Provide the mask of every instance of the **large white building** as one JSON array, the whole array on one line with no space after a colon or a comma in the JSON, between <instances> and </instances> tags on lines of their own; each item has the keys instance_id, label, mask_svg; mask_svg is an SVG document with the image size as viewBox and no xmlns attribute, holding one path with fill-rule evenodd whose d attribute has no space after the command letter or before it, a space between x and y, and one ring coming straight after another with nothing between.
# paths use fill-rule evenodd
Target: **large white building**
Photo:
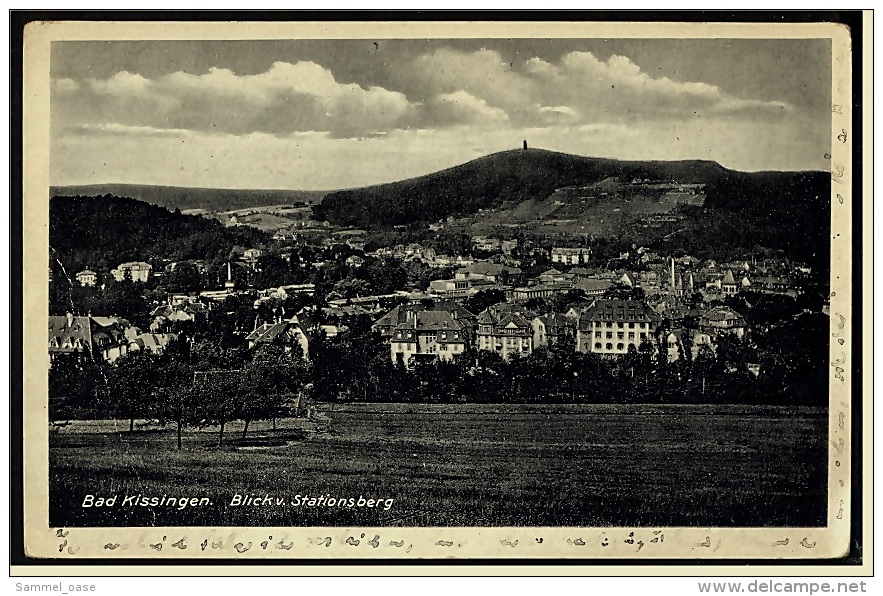
<instances>
[{"instance_id":1,"label":"large white building","mask_svg":"<svg viewBox=\"0 0 883 596\"><path fill-rule=\"evenodd\" d=\"M152 267L149 263L143 262L127 262L121 264L111 272L116 281L120 282L126 279L128 274L133 282L147 282L151 275L152 271Z\"/></svg>"},{"instance_id":2,"label":"large white building","mask_svg":"<svg viewBox=\"0 0 883 596\"><path fill-rule=\"evenodd\" d=\"M566 248L554 247L551 254L553 263L558 263L568 265L576 265L585 264L589 262L591 250L587 247L583 248Z\"/></svg>"},{"instance_id":3,"label":"large white building","mask_svg":"<svg viewBox=\"0 0 883 596\"><path fill-rule=\"evenodd\" d=\"M97 280L97 276L96 272L87 269L80 272L76 274L76 278L80 285L84 287L95 287Z\"/></svg>"},{"instance_id":4,"label":"large white building","mask_svg":"<svg viewBox=\"0 0 883 596\"><path fill-rule=\"evenodd\" d=\"M661 320L661 316L645 302L636 300L597 299L580 314L577 333L577 350L608 355L618 355L627 353L630 345L638 349L645 340L652 342Z\"/></svg>"}]
</instances>

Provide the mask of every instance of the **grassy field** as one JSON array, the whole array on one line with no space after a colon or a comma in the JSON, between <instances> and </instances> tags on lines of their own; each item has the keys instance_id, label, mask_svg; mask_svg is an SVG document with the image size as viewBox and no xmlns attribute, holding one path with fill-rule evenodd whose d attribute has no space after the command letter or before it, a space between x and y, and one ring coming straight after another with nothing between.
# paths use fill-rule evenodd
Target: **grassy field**
<instances>
[{"instance_id":1,"label":"grassy field","mask_svg":"<svg viewBox=\"0 0 883 596\"><path fill-rule=\"evenodd\" d=\"M226 436L230 444L218 449L216 432L192 431L185 433L183 451L176 451L173 429L142 430L130 435L124 422L77 423L53 433L50 442L50 523L55 526L219 525L278 526L404 525L409 526L811 526L825 525L827 416L823 409L731 406L521 406L361 404L325 408L331 429L313 433L302 420L283 421L274 432L264 422L251 426L248 443L239 443L235 426ZM137 507L82 508L86 493L100 497L134 495L208 498L212 504L198 507ZM390 508L292 507L296 494L393 499ZM236 493L285 499L283 505L230 506Z\"/></svg>"}]
</instances>

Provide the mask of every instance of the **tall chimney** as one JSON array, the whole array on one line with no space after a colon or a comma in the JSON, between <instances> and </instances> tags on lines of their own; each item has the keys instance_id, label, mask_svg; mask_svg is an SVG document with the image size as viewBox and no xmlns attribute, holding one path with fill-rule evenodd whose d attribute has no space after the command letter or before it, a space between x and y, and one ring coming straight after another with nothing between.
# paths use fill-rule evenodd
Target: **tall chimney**
<instances>
[{"instance_id":1,"label":"tall chimney","mask_svg":"<svg viewBox=\"0 0 883 596\"><path fill-rule=\"evenodd\" d=\"M674 257L672 257L671 262L671 286L673 290L675 286L675 262Z\"/></svg>"}]
</instances>

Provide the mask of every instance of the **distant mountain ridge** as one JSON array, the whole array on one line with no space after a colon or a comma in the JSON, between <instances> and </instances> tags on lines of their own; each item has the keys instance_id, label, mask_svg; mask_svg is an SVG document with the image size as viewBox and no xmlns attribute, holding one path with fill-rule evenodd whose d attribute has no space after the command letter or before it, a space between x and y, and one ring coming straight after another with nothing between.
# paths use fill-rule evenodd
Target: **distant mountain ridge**
<instances>
[{"instance_id":1,"label":"distant mountain ridge","mask_svg":"<svg viewBox=\"0 0 883 596\"><path fill-rule=\"evenodd\" d=\"M585 157L539 149L501 151L448 169L402 181L327 193L314 208L315 217L342 225L394 225L437 220L450 215L462 215L497 206L508 201L545 200L558 188L592 184L611 177L675 182L685 184L708 184L723 177L741 174L724 168L716 162L703 160L665 161L622 161L605 158Z\"/></svg>"},{"instance_id":2,"label":"distant mountain ridge","mask_svg":"<svg viewBox=\"0 0 883 596\"><path fill-rule=\"evenodd\" d=\"M50 196L68 197L79 196L101 196L108 195L131 198L173 210L203 209L207 211L220 212L271 205L302 203L312 204L321 199L329 191L313 191L262 189L224 189L112 183L74 186L50 186Z\"/></svg>"}]
</instances>

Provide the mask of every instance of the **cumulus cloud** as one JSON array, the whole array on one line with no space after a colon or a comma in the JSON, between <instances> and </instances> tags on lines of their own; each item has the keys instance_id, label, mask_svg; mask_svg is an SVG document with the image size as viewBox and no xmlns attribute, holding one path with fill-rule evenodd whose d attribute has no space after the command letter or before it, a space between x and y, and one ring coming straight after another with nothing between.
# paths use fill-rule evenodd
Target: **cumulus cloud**
<instances>
[{"instance_id":1,"label":"cumulus cloud","mask_svg":"<svg viewBox=\"0 0 883 596\"><path fill-rule=\"evenodd\" d=\"M97 80L93 79L89 81L89 85L93 91L99 94L115 95L119 96L142 95L148 90L151 85L150 81L140 75L123 71L118 73L106 80Z\"/></svg>"},{"instance_id":2,"label":"cumulus cloud","mask_svg":"<svg viewBox=\"0 0 883 596\"><path fill-rule=\"evenodd\" d=\"M637 118L647 119L664 118L687 119L695 116L747 112L775 115L791 108L786 103L740 98L729 95L716 86L695 81L676 81L667 77L653 77L625 56L613 55L602 61L590 52L569 52L553 63L534 57L521 62L508 62L496 51L484 50L470 52L442 49L414 59L409 75L416 86L421 85L447 93L461 90L505 112L511 120L525 126L585 123L601 120L613 122Z\"/></svg>"},{"instance_id":3,"label":"cumulus cloud","mask_svg":"<svg viewBox=\"0 0 883 596\"><path fill-rule=\"evenodd\" d=\"M180 71L150 78L124 70L104 79L59 79L52 82L53 129L72 134L101 134L166 135L189 131L243 135L262 132L282 139L298 133L325 134L332 138L366 138L406 129L442 128L461 125L517 128L569 126L659 120L686 121L702 117L751 118L761 117L778 118L793 108L784 102L737 97L706 83L650 75L625 56L614 55L603 61L590 52L570 52L551 62L534 57L509 62L496 50L462 51L444 48L412 58L397 66L396 89L340 82L331 70L315 62L276 62L263 72L242 75L226 68L212 68L201 74Z\"/></svg>"},{"instance_id":4,"label":"cumulus cloud","mask_svg":"<svg viewBox=\"0 0 883 596\"><path fill-rule=\"evenodd\" d=\"M462 90L451 93L439 94L426 104L426 109L429 113L427 119L437 124L445 125L450 124L477 124L504 121L508 119L506 112L502 109L490 106L486 100L476 97Z\"/></svg>"},{"instance_id":5,"label":"cumulus cloud","mask_svg":"<svg viewBox=\"0 0 883 596\"><path fill-rule=\"evenodd\" d=\"M219 132L241 135L258 131L283 136L292 132L319 131L338 136L359 136L398 127L413 113L414 107L404 94L375 86L364 88L358 85L337 82L331 72L316 63L308 62L289 63L277 62L265 72L252 75L239 75L228 69L211 68L205 75L177 72L152 79L123 71L105 80L89 80L76 99L77 107L83 110L82 119L87 121L116 122L134 126ZM67 106L72 116L74 111Z\"/></svg>"}]
</instances>

